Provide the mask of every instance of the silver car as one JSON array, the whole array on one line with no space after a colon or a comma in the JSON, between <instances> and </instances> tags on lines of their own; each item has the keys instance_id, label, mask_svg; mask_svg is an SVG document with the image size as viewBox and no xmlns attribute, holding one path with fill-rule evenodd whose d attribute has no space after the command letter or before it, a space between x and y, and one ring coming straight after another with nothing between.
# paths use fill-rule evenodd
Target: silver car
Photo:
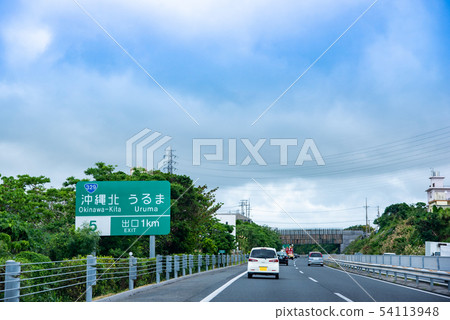
<instances>
[{"instance_id":1,"label":"silver car","mask_svg":"<svg viewBox=\"0 0 450 320\"><path fill-rule=\"evenodd\" d=\"M318 252L310 252L308 256L308 266L313 265L319 265L323 266L323 258L322 253Z\"/></svg>"}]
</instances>

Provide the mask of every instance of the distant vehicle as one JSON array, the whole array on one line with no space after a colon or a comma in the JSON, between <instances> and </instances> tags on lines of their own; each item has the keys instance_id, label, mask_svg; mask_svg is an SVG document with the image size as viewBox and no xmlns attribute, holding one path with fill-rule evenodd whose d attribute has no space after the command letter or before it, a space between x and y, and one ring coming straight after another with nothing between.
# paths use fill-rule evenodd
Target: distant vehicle
<instances>
[{"instance_id":1,"label":"distant vehicle","mask_svg":"<svg viewBox=\"0 0 450 320\"><path fill-rule=\"evenodd\" d=\"M313 265L319 265L323 266L323 258L322 253L318 252L310 252L308 256L308 266Z\"/></svg>"},{"instance_id":2,"label":"distant vehicle","mask_svg":"<svg viewBox=\"0 0 450 320\"><path fill-rule=\"evenodd\" d=\"M279 264L283 264L288 265L289 259L289 258L285 252L283 251L281 251L277 253L279 261Z\"/></svg>"},{"instance_id":3,"label":"distant vehicle","mask_svg":"<svg viewBox=\"0 0 450 320\"><path fill-rule=\"evenodd\" d=\"M294 259L294 255L293 248L291 247L287 247L285 250L287 255L290 259Z\"/></svg>"},{"instance_id":4,"label":"distant vehicle","mask_svg":"<svg viewBox=\"0 0 450 320\"><path fill-rule=\"evenodd\" d=\"M252 278L252 276L256 274L261 275L274 275L276 279L279 279L279 260L275 248L256 247L251 250L250 255L248 259L248 265L247 270L248 278Z\"/></svg>"}]
</instances>

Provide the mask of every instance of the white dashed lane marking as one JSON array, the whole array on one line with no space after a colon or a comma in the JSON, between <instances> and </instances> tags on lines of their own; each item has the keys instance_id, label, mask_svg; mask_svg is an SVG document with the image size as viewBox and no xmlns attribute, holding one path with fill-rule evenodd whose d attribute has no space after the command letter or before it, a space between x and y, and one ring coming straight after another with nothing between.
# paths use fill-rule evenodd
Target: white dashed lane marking
<instances>
[{"instance_id":1,"label":"white dashed lane marking","mask_svg":"<svg viewBox=\"0 0 450 320\"><path fill-rule=\"evenodd\" d=\"M335 292L334 294L338 296L344 300L348 302L353 302L352 300L346 297L339 293Z\"/></svg>"}]
</instances>

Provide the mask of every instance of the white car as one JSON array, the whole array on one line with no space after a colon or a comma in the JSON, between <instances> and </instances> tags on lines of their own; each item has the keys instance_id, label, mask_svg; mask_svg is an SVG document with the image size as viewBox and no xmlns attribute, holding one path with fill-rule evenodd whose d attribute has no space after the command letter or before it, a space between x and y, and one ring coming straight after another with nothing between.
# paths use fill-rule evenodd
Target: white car
<instances>
[{"instance_id":1,"label":"white car","mask_svg":"<svg viewBox=\"0 0 450 320\"><path fill-rule=\"evenodd\" d=\"M318 265L322 266L324 265L322 253L318 252L310 252L308 256L308 266L313 265Z\"/></svg>"},{"instance_id":2,"label":"white car","mask_svg":"<svg viewBox=\"0 0 450 320\"><path fill-rule=\"evenodd\" d=\"M275 249L273 248L257 247L252 249L250 255L248 259L248 269L247 267L248 278L252 278L252 276L256 274L263 275L274 275L277 280L279 277L279 260Z\"/></svg>"}]
</instances>

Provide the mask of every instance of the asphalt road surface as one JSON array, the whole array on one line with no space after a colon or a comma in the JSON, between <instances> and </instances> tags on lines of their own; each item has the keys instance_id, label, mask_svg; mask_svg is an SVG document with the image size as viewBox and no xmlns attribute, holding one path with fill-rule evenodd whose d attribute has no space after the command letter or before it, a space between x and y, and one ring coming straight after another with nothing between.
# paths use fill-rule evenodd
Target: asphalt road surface
<instances>
[{"instance_id":1,"label":"asphalt road surface","mask_svg":"<svg viewBox=\"0 0 450 320\"><path fill-rule=\"evenodd\" d=\"M450 297L440 295L354 274L349 274L329 267L313 266L308 267L306 258L301 258L289 261L289 266L280 265L280 278L276 279L272 276L260 276L254 275L252 279L247 278L245 265L216 270L180 279L172 283L151 286L132 295L111 301L202 301L223 302L342 302L346 301L361 302L450 302Z\"/></svg>"},{"instance_id":2,"label":"asphalt road surface","mask_svg":"<svg viewBox=\"0 0 450 320\"><path fill-rule=\"evenodd\" d=\"M308 266L306 257L289 261L289 266L280 265L280 280L270 276L255 276L249 279L244 275L210 301L236 302L240 301L251 302L263 301L268 302L341 302L345 301L362 302L376 301L381 302L450 302L450 297L446 297L370 278L353 274L349 274L329 267L313 266Z\"/></svg>"}]
</instances>

